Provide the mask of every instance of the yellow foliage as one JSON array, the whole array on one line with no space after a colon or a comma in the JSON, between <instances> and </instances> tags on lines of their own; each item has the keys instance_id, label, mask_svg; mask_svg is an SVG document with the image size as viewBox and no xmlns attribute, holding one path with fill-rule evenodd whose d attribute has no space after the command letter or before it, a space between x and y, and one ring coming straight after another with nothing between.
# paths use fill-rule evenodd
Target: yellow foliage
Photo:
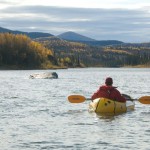
<instances>
[{"instance_id":1,"label":"yellow foliage","mask_svg":"<svg viewBox=\"0 0 150 150\"><path fill-rule=\"evenodd\" d=\"M107 52L111 52L121 54L126 54L130 55L131 53L128 52L128 51L116 49L105 48L104 51Z\"/></svg>"},{"instance_id":2,"label":"yellow foliage","mask_svg":"<svg viewBox=\"0 0 150 150\"><path fill-rule=\"evenodd\" d=\"M46 48L41 44L37 42L33 41L28 37L25 35L18 34L16 35L9 33L1 33L0 36L0 55L2 59L1 60L1 64L11 64L11 65L15 64L30 66L34 66L38 67L39 66L43 63L49 61L47 62L51 63L49 59L48 58L50 55L53 56L53 54L51 50L47 48Z\"/></svg>"}]
</instances>

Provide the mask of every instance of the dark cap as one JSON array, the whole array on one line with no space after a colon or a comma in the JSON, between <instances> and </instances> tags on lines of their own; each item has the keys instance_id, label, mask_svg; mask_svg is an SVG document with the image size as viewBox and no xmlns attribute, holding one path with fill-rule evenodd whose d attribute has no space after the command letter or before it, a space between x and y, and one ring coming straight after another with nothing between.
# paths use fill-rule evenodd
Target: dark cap
<instances>
[{"instance_id":1,"label":"dark cap","mask_svg":"<svg viewBox=\"0 0 150 150\"><path fill-rule=\"evenodd\" d=\"M105 84L108 85L112 85L113 83L113 79L111 77L107 77L105 81Z\"/></svg>"}]
</instances>

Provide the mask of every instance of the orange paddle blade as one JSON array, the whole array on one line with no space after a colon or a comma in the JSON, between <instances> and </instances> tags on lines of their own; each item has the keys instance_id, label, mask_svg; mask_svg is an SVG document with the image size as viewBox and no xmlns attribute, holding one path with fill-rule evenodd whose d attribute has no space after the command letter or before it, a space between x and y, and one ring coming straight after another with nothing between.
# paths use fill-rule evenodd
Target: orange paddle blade
<instances>
[{"instance_id":1,"label":"orange paddle blade","mask_svg":"<svg viewBox=\"0 0 150 150\"><path fill-rule=\"evenodd\" d=\"M143 104L150 104L150 96L142 96L141 99L140 97L138 101Z\"/></svg>"},{"instance_id":2,"label":"orange paddle blade","mask_svg":"<svg viewBox=\"0 0 150 150\"><path fill-rule=\"evenodd\" d=\"M68 98L69 102L74 103L80 103L84 102L86 98L84 96L80 95L72 95L68 96Z\"/></svg>"}]
</instances>

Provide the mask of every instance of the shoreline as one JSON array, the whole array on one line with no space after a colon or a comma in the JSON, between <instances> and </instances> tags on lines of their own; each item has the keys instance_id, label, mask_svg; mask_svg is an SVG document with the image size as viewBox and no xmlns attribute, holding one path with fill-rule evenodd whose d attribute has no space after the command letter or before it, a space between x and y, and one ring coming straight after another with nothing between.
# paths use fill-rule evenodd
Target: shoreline
<instances>
[{"instance_id":1,"label":"shoreline","mask_svg":"<svg viewBox=\"0 0 150 150\"><path fill-rule=\"evenodd\" d=\"M143 65L137 65L135 66L129 66L115 67L104 67L100 66L102 67L97 66L83 67L58 67L44 68L26 68L12 67L13 66L9 67L11 66L7 67L9 66L5 67L7 66L3 67L5 66L0 66L0 70L51 70L64 69L68 69L75 68L73 69L78 68L96 68L94 67L99 68L150 68L149 64L148 66L146 65L147 66Z\"/></svg>"}]
</instances>

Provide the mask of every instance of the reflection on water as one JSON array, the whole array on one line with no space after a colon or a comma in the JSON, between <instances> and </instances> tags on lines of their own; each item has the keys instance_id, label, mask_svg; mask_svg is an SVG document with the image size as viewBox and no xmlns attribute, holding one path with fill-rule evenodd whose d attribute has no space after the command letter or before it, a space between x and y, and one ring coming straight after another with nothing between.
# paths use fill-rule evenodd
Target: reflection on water
<instances>
[{"instance_id":1,"label":"reflection on water","mask_svg":"<svg viewBox=\"0 0 150 150\"><path fill-rule=\"evenodd\" d=\"M149 146L150 126L149 128L150 116L150 105L144 105L136 101L135 104L135 110L127 113L111 115L90 113L88 110L89 100L83 103L75 104L69 103L67 99L68 95L75 94L81 94L86 97L90 97L104 81L106 76L111 76L114 80L114 85L118 87L121 92L129 95L134 99L150 94L149 90L150 80L149 76L150 74L150 69L138 69L116 68L84 68L78 69L54 70L58 73L59 79L55 80L42 79L34 80L29 79L29 74L47 72L50 70L36 70L0 71L0 118L1 125L0 128L0 147L4 150L24 150L61 149L59 150L67 149L71 150L78 149L88 150L93 149L105 149L109 150L124 149L139 149L148 150Z\"/></svg>"},{"instance_id":2,"label":"reflection on water","mask_svg":"<svg viewBox=\"0 0 150 150\"><path fill-rule=\"evenodd\" d=\"M98 113L97 116L99 119L106 119L111 121L115 119L117 116L122 115L123 115L123 113L113 114L115 113L110 114L112 113L108 113L102 114Z\"/></svg>"}]
</instances>

